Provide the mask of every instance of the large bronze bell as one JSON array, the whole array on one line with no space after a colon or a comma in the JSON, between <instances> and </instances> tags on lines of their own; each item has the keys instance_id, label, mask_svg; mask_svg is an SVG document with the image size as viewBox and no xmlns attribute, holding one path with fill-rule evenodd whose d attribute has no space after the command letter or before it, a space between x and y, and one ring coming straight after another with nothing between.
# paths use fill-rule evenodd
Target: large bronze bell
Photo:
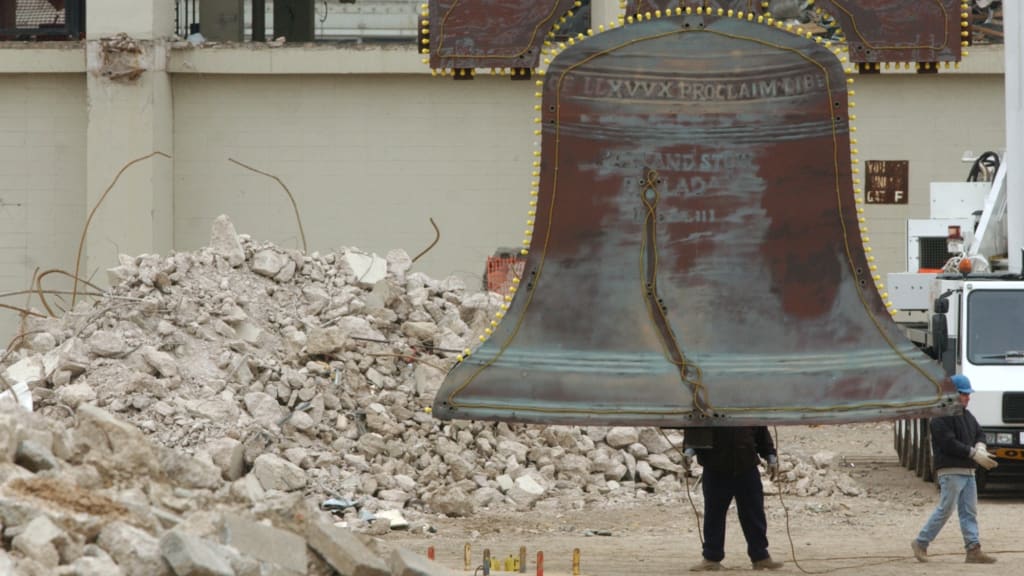
<instances>
[{"instance_id":1,"label":"large bronze bell","mask_svg":"<svg viewBox=\"0 0 1024 576\"><path fill-rule=\"evenodd\" d=\"M651 425L667 427L857 421L953 411L952 388L940 367L900 334L880 293L862 237L851 158L847 74L834 52L813 39L758 22L729 17L681 15L632 23L566 46L551 63L543 80L541 161L533 231L523 275L495 333L450 371L435 401L434 414L442 418L491 419L544 423Z\"/></svg>"}]
</instances>

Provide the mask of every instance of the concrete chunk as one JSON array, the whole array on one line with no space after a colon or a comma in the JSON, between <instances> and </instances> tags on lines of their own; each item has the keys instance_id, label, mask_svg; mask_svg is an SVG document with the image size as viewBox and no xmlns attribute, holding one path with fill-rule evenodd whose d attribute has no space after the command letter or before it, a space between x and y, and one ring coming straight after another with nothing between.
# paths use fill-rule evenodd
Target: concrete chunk
<instances>
[{"instance_id":1,"label":"concrete chunk","mask_svg":"<svg viewBox=\"0 0 1024 576\"><path fill-rule=\"evenodd\" d=\"M90 351L97 356L110 358L122 356L129 348L123 337L120 333L114 331L101 329L93 333L87 340L87 346Z\"/></svg>"},{"instance_id":2,"label":"concrete chunk","mask_svg":"<svg viewBox=\"0 0 1024 576\"><path fill-rule=\"evenodd\" d=\"M115 417L105 410L90 404L80 405L77 411L79 422L77 433L77 442L91 448L86 460L104 469L113 469L133 473L151 473L157 470L157 458L154 449L142 432L134 426Z\"/></svg>"},{"instance_id":3,"label":"concrete chunk","mask_svg":"<svg viewBox=\"0 0 1024 576\"><path fill-rule=\"evenodd\" d=\"M544 494L545 488L538 483L535 479L528 475L524 475L516 479L514 488L508 492L508 496L520 507L529 507Z\"/></svg>"},{"instance_id":4,"label":"concrete chunk","mask_svg":"<svg viewBox=\"0 0 1024 576\"><path fill-rule=\"evenodd\" d=\"M281 271L289 260L287 256L271 249L264 249L254 254L251 266L252 272L268 277L273 277Z\"/></svg>"},{"instance_id":5,"label":"concrete chunk","mask_svg":"<svg viewBox=\"0 0 1024 576\"><path fill-rule=\"evenodd\" d=\"M391 553L390 562L393 576L456 576L462 574L435 562L426 557L403 548L397 548Z\"/></svg>"},{"instance_id":6,"label":"concrete chunk","mask_svg":"<svg viewBox=\"0 0 1024 576\"><path fill-rule=\"evenodd\" d=\"M223 515L223 542L237 550L244 555L299 573L306 573L308 563L306 542L302 537L296 534L259 523L252 519L229 513Z\"/></svg>"},{"instance_id":7,"label":"concrete chunk","mask_svg":"<svg viewBox=\"0 0 1024 576\"><path fill-rule=\"evenodd\" d=\"M124 576L124 573L110 557L96 557L82 556L74 561L70 566L74 576ZM4 569L3 562L0 560L0 574L9 574Z\"/></svg>"},{"instance_id":8,"label":"concrete chunk","mask_svg":"<svg viewBox=\"0 0 1024 576\"><path fill-rule=\"evenodd\" d=\"M349 251L342 255L341 262L343 268L347 268L354 276L356 281L360 286L367 287L371 287L381 280L385 279L387 271L387 261L374 254L373 255L354 252Z\"/></svg>"},{"instance_id":9,"label":"concrete chunk","mask_svg":"<svg viewBox=\"0 0 1024 576\"><path fill-rule=\"evenodd\" d=\"M244 402L246 409L255 420L262 425L272 429L276 428L278 422L281 418L283 414L283 410L276 400L267 394L262 392L250 392L244 396Z\"/></svg>"},{"instance_id":10,"label":"concrete chunk","mask_svg":"<svg viewBox=\"0 0 1024 576\"><path fill-rule=\"evenodd\" d=\"M238 480L244 474L244 447L241 442L233 438L223 437L210 442L207 446L206 450L213 462L220 470L223 479L230 481Z\"/></svg>"},{"instance_id":11,"label":"concrete chunk","mask_svg":"<svg viewBox=\"0 0 1024 576\"><path fill-rule=\"evenodd\" d=\"M171 574L166 564L162 561L159 546L158 540L142 530L122 521L115 521L105 526L97 538L97 544L110 555L127 576L166 576Z\"/></svg>"},{"instance_id":12,"label":"concrete chunk","mask_svg":"<svg viewBox=\"0 0 1024 576\"><path fill-rule=\"evenodd\" d=\"M252 472L265 490L271 490L292 491L304 488L307 480L305 473L301 468L273 454L261 454L254 462Z\"/></svg>"},{"instance_id":13,"label":"concrete chunk","mask_svg":"<svg viewBox=\"0 0 1024 576\"><path fill-rule=\"evenodd\" d=\"M311 355L325 355L343 349L347 341L347 335L341 328L334 326L324 328L314 327L309 330L307 334L307 352Z\"/></svg>"},{"instance_id":14,"label":"concrete chunk","mask_svg":"<svg viewBox=\"0 0 1024 576\"><path fill-rule=\"evenodd\" d=\"M90 365L90 360L83 341L78 338L70 338L61 344L59 348L55 348L44 355L44 369L47 375L52 375L58 372L65 371L69 372L73 375L82 374Z\"/></svg>"},{"instance_id":15,"label":"concrete chunk","mask_svg":"<svg viewBox=\"0 0 1024 576\"><path fill-rule=\"evenodd\" d=\"M157 349L151 346L142 346L141 351L142 355L146 363L150 366L162 377L168 378L173 377L178 375L178 369L177 362L172 355Z\"/></svg>"},{"instance_id":16,"label":"concrete chunk","mask_svg":"<svg viewBox=\"0 0 1024 576\"><path fill-rule=\"evenodd\" d=\"M57 390L57 396L60 401L74 408L87 403L94 403L97 398L97 394L90 384L86 382L77 382L61 387Z\"/></svg>"},{"instance_id":17,"label":"concrete chunk","mask_svg":"<svg viewBox=\"0 0 1024 576\"><path fill-rule=\"evenodd\" d=\"M14 460L17 452L19 436L18 432L19 426L18 420L14 415L7 413L0 413L0 462L9 462Z\"/></svg>"},{"instance_id":18,"label":"concrete chunk","mask_svg":"<svg viewBox=\"0 0 1024 576\"><path fill-rule=\"evenodd\" d=\"M14 560L10 557L6 551L0 549L0 574L15 574L15 564Z\"/></svg>"},{"instance_id":19,"label":"concrete chunk","mask_svg":"<svg viewBox=\"0 0 1024 576\"><path fill-rule=\"evenodd\" d=\"M231 267L236 267L245 261L245 253L232 222L227 216L222 214L215 219L211 230L210 247L213 252L225 258Z\"/></svg>"},{"instance_id":20,"label":"concrete chunk","mask_svg":"<svg viewBox=\"0 0 1024 576\"><path fill-rule=\"evenodd\" d=\"M218 489L223 482L220 469L213 464L174 450L158 447L160 465L164 473L177 486L196 489Z\"/></svg>"},{"instance_id":21,"label":"concrete chunk","mask_svg":"<svg viewBox=\"0 0 1024 576\"><path fill-rule=\"evenodd\" d=\"M24 358L6 368L3 374L7 381L11 383L23 382L32 385L38 384L45 380L45 368L42 356L37 355Z\"/></svg>"},{"instance_id":22,"label":"concrete chunk","mask_svg":"<svg viewBox=\"0 0 1024 576\"><path fill-rule=\"evenodd\" d=\"M59 461L48 448L35 441L26 439L21 441L18 446L15 456L15 463L32 472L37 473L41 471L57 469L60 465Z\"/></svg>"},{"instance_id":23,"label":"concrete chunk","mask_svg":"<svg viewBox=\"0 0 1024 576\"><path fill-rule=\"evenodd\" d=\"M389 522L389 525L392 530L401 530L409 528L409 523L400 510L385 510L376 512L377 519Z\"/></svg>"},{"instance_id":24,"label":"concrete chunk","mask_svg":"<svg viewBox=\"0 0 1024 576\"><path fill-rule=\"evenodd\" d=\"M159 543L161 555L166 562L170 565L176 576L236 576L228 558L218 552L215 545L200 538L173 530L165 533Z\"/></svg>"},{"instance_id":25,"label":"concrete chunk","mask_svg":"<svg viewBox=\"0 0 1024 576\"><path fill-rule=\"evenodd\" d=\"M347 576L391 576L385 562L376 556L349 530L336 527L321 516L310 519L306 535L309 546L322 556L332 568Z\"/></svg>"},{"instance_id":26,"label":"concrete chunk","mask_svg":"<svg viewBox=\"0 0 1024 576\"><path fill-rule=\"evenodd\" d=\"M39 562L48 567L56 567L60 559L54 541L65 537L64 532L59 528L47 517L43 515L38 515L13 539L12 548Z\"/></svg>"},{"instance_id":27,"label":"concrete chunk","mask_svg":"<svg viewBox=\"0 0 1024 576\"><path fill-rule=\"evenodd\" d=\"M608 432L605 441L608 445L614 448L624 448L639 441L639 434L635 428L629 427L613 427Z\"/></svg>"}]
</instances>

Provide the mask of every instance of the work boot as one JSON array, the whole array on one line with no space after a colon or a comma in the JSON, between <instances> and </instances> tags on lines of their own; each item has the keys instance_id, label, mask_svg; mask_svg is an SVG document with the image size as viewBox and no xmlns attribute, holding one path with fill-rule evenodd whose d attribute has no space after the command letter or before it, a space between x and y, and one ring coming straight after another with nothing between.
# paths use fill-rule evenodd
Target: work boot
<instances>
[{"instance_id":1,"label":"work boot","mask_svg":"<svg viewBox=\"0 0 1024 576\"><path fill-rule=\"evenodd\" d=\"M752 562L752 566L753 570L776 570L783 567L783 562L773 560L770 556L760 560Z\"/></svg>"},{"instance_id":2,"label":"work boot","mask_svg":"<svg viewBox=\"0 0 1024 576\"><path fill-rule=\"evenodd\" d=\"M927 547L915 538L911 543L911 547L914 555L918 562L928 562L927 553Z\"/></svg>"},{"instance_id":3,"label":"work boot","mask_svg":"<svg viewBox=\"0 0 1024 576\"><path fill-rule=\"evenodd\" d=\"M701 562L691 567L690 571L696 572L703 571L718 571L723 569L721 563L717 561L713 561L704 558Z\"/></svg>"},{"instance_id":4,"label":"work boot","mask_svg":"<svg viewBox=\"0 0 1024 576\"><path fill-rule=\"evenodd\" d=\"M994 557L986 554L981 550L980 544L974 544L966 550L965 563L990 564L994 563L998 560Z\"/></svg>"}]
</instances>

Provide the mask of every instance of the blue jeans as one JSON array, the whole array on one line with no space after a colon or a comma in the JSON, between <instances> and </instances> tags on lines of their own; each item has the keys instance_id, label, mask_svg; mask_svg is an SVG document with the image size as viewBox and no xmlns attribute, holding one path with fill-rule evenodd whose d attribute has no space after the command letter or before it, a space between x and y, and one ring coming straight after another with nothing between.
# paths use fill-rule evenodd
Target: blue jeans
<instances>
[{"instance_id":1,"label":"blue jeans","mask_svg":"<svg viewBox=\"0 0 1024 576\"><path fill-rule=\"evenodd\" d=\"M965 548L969 548L979 543L979 532L977 520L977 488L975 476L965 474L945 474L937 477L940 487L940 499L937 506L917 537L917 541L926 548L930 542L934 540L952 514L955 504L958 514L960 526Z\"/></svg>"}]
</instances>

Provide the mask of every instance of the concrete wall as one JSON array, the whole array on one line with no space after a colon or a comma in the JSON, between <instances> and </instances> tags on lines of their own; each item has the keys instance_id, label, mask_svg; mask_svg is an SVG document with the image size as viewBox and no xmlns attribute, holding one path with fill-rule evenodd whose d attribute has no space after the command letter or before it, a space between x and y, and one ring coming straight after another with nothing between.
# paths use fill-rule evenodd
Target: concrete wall
<instances>
[{"instance_id":1,"label":"concrete wall","mask_svg":"<svg viewBox=\"0 0 1024 576\"><path fill-rule=\"evenodd\" d=\"M478 282L487 256L498 246L519 246L523 236L530 193L535 85L487 76L466 84L420 75L239 76L175 75L174 80L175 236L178 249L191 249L207 243L212 220L220 213L228 214L239 231L289 247L302 248L299 230L289 199L277 182L228 161L229 157L280 178L295 197L309 249L325 251L345 245L380 253L399 247L414 256L431 243L436 235L428 219L433 218L441 232L440 242L416 264L418 269L438 277L457 272Z\"/></svg>"},{"instance_id":2,"label":"concrete wall","mask_svg":"<svg viewBox=\"0 0 1024 576\"><path fill-rule=\"evenodd\" d=\"M34 270L44 271L51 268L73 270L76 253L86 216L84 185L86 155L86 85L84 75L42 73L26 74L0 74L0 294L30 289ZM18 322L18 314L0 309L0 347L6 346ZM30 301L25 294L0 299L3 305L23 307ZM51 276L47 287L67 287L58 276ZM50 299L53 306L62 306L58 296ZM33 298L34 306L40 309L37 299Z\"/></svg>"},{"instance_id":3,"label":"concrete wall","mask_svg":"<svg viewBox=\"0 0 1024 576\"><path fill-rule=\"evenodd\" d=\"M44 48L0 46L0 293L27 288L35 267L73 270L78 241L87 212L123 164L169 141L174 161L156 158L126 174L101 209L89 245L88 277L114 264L118 251L136 254L160 245L172 233L174 249L190 250L207 243L212 219L228 213L240 232L288 247L302 247L290 202L276 182L227 161L230 157L281 178L296 197L309 249L324 251L347 245L380 253L399 247L414 255L433 241L432 216L441 230L441 241L416 266L435 277L456 273L474 282L482 275L486 257L499 247L519 245L525 225L533 150L534 84L483 74L470 83L432 77L411 47L283 47L248 46L171 49L165 67L156 61L147 72L153 84L131 91L99 82L80 44ZM868 227L881 274L905 267L905 219L927 217L930 180L963 180L969 167L958 161L964 150L1000 149L1004 140L1001 48L974 50L961 71L923 77L903 73L857 77L854 85L860 160L910 160L910 204L903 206L867 206ZM104 123L124 113L145 130L122 129L137 145L108 146ZM143 248L120 245L118 231L133 222ZM13 333L16 317L0 315L0 346ZM172 211L163 195L138 188L171 186ZM172 223L155 223L150 212L171 212ZM149 193L142 209L133 205L132 194ZM25 303L21 297L2 301L13 306ZM172 232L151 229L159 224L170 227Z\"/></svg>"},{"instance_id":4,"label":"concrete wall","mask_svg":"<svg viewBox=\"0 0 1024 576\"><path fill-rule=\"evenodd\" d=\"M973 150L977 155L987 150L1001 151L1005 146L1005 127L1003 121L1003 81L1001 75L961 75L918 76L900 75L859 77L855 83L858 145L860 160L909 160L909 197L907 205L864 205L869 234L881 275L906 270L906 222L908 218L928 218L930 205L929 184L934 181L965 181L971 165L960 162L964 151Z\"/></svg>"}]
</instances>

